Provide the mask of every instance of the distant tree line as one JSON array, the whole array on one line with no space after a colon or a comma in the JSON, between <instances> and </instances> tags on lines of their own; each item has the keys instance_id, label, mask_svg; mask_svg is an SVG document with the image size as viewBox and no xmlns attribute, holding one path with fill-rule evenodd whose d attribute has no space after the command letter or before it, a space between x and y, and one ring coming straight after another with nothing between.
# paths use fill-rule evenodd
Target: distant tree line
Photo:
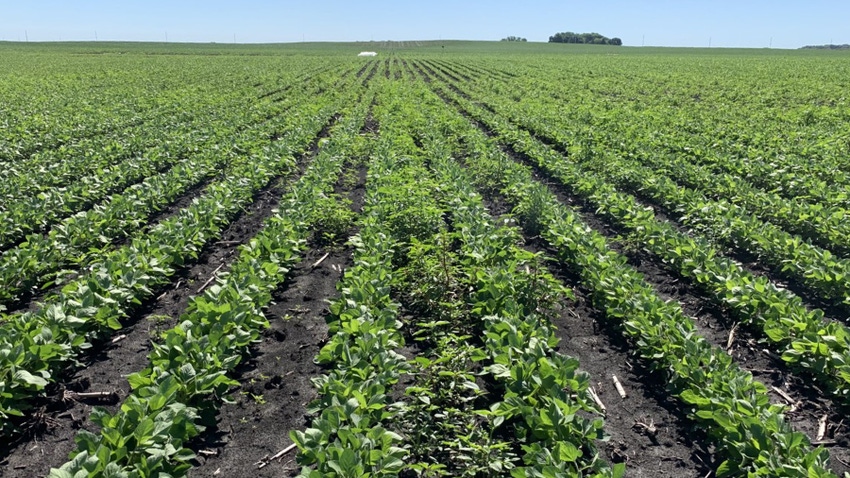
<instances>
[{"instance_id":1,"label":"distant tree line","mask_svg":"<svg viewBox=\"0 0 850 478\"><path fill-rule=\"evenodd\" d=\"M513 36L509 36L507 37L502 39L499 41L516 42L527 42L527 39L522 37Z\"/></svg>"},{"instance_id":2,"label":"distant tree line","mask_svg":"<svg viewBox=\"0 0 850 478\"><path fill-rule=\"evenodd\" d=\"M801 48L802 49L822 49L839 50L850 49L850 44L839 44L841 45L833 44L827 44L825 45L808 45Z\"/></svg>"},{"instance_id":3,"label":"distant tree line","mask_svg":"<svg viewBox=\"0 0 850 478\"><path fill-rule=\"evenodd\" d=\"M585 33L561 32L549 37L549 43L567 43L590 44L613 45L619 46L622 45L622 40L616 37L610 38L604 36L598 33Z\"/></svg>"}]
</instances>

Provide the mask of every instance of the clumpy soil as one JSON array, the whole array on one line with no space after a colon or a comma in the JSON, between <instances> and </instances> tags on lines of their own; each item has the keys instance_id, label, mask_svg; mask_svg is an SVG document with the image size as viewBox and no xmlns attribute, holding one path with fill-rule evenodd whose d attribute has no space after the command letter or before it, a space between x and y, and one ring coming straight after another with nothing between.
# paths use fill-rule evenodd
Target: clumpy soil
<instances>
[{"instance_id":1,"label":"clumpy soil","mask_svg":"<svg viewBox=\"0 0 850 478\"><path fill-rule=\"evenodd\" d=\"M291 273L291 277L275 293L266 314L271 326L263 335L262 341L252 350L250 361L240 366L240 376L236 377L242 386L232 396L236 403L221 408L216 425L192 445L198 455L197 466L190 471L189 477L216 477L252 478L293 476L301 469L295 462L297 450L292 448L278 459L271 458L293 444L289 434L291 430L304 430L311 422L306 413L307 405L317 397L311 379L323 373L323 368L314 363L314 358L327 340L327 317L329 303L339 296L337 285L347 268L353 265L353 251L350 247L313 247ZM366 167L359 166L356 185L347 186L338 181L334 192L349 199L351 209L358 213L362 211L365 193ZM375 131L375 123L370 115L363 131Z\"/></svg>"},{"instance_id":2,"label":"clumpy soil","mask_svg":"<svg viewBox=\"0 0 850 478\"><path fill-rule=\"evenodd\" d=\"M586 292L579 284L578 278L553 259L548 259L549 271L573 290L576 299L565 301L558 316L553 322L556 327L556 336L560 339L559 352L579 360L580 368L591 376L591 385L606 409L604 430L608 435L608 440L597 444L601 457L610 463L625 463L628 477L710 477L714 468L710 451L699 446L703 436L693 431L691 424L677 408L674 400L668 397L661 379L643 368L639 358L633 356L620 333L607 324L603 313L593 307ZM511 207L500 194L487 193L484 201L493 216L508 217ZM526 236L525 249L551 257L556 255L541 238ZM623 399L615 387L612 376L616 376L627 393Z\"/></svg>"},{"instance_id":3,"label":"clumpy soil","mask_svg":"<svg viewBox=\"0 0 850 478\"><path fill-rule=\"evenodd\" d=\"M292 443L289 437L290 430L303 430L309 423L305 415L307 406L317 395L310 379L320 374L323 370L312 361L327 338L326 314L328 302L338 295L335 286L345 268L351 266L351 250L334 250L316 269L311 266L328 251L311 250L293 271L293 277L274 294L274 304L265 312L272 326L263 334L262 341L253 348L250 360L241 367L241 375L236 377L242 386L231 395L236 403L221 408L216 425L203 435L204 439L192 445L198 454L198 466L189 472L192 477L222 476L231 477L280 477L299 469L293 462L298 450L293 450L277 461L268 459Z\"/></svg>"}]
</instances>

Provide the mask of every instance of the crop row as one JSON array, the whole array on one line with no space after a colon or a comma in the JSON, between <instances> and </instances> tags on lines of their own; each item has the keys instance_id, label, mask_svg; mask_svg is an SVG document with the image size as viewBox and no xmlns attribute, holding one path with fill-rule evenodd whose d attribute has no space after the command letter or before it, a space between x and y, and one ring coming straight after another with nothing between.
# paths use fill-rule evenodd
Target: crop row
<instances>
[{"instance_id":1,"label":"crop row","mask_svg":"<svg viewBox=\"0 0 850 478\"><path fill-rule=\"evenodd\" d=\"M185 109L174 111L163 111L161 115L133 127L127 127L107 135L85 138L58 148L40 152L32 155L25 160L19 160L0 171L1 188L0 195L7 204L77 180L82 177L115 165L123 159L137 155L146 148L156 144L163 136L189 133L239 103L223 96L214 98L185 98L182 104Z\"/></svg>"},{"instance_id":2,"label":"crop row","mask_svg":"<svg viewBox=\"0 0 850 478\"><path fill-rule=\"evenodd\" d=\"M480 195L474 190L472 178L453 158L462 151L457 141L446 135L447 130L426 120L419 123L418 132L431 149L428 160L444 187L443 194L449 199L447 207L452 214L452 224L459 237L457 296L470 308L472 334L482 334L487 357L485 371L497 383L502 385L502 394L483 416L490 417L496 430L505 430L523 444L522 466L512 469L510 474L515 477L572 476L622 476L625 470L623 463L610 468L598 455L595 442L605 439L603 419L587 391L591 377L579 370L579 360L557 353L558 342L547 314L569 294L543 267L539 256L517 247L522 237L516 229L505 224L496 225L485 209ZM406 117L413 118L417 115L412 110Z\"/></svg>"},{"instance_id":3,"label":"crop row","mask_svg":"<svg viewBox=\"0 0 850 478\"><path fill-rule=\"evenodd\" d=\"M203 124L199 130L195 124L183 125L186 130L182 134L165 132L153 127L146 134L155 145L141 155L128 158L113 166L96 170L90 175L81 177L65 186L50 189L9 202L0 214L0 246L7 247L24 238L28 233L40 231L64 217L71 215L96 203L111 193L117 192L152 175L165 171L185 157L221 144L227 144L232 136L257 123L262 123L287 109L287 103L272 103L258 108L240 105L222 112L208 124ZM314 93L321 82L317 82L300 93L305 94ZM108 151L94 151L95 156L110 155ZM34 171L33 177L39 177ZM296 99L302 95L295 94Z\"/></svg>"},{"instance_id":4,"label":"crop row","mask_svg":"<svg viewBox=\"0 0 850 478\"><path fill-rule=\"evenodd\" d=\"M244 100L254 92L243 72L250 72L248 78L257 78L272 84L279 76L290 77L290 72L314 72L330 63L326 60L293 59L237 61L232 69L222 68L224 61L208 62L205 57L186 57L177 62L168 57L70 55L61 54L5 55L8 74L0 79L3 102L0 106L0 163L5 168L17 169L21 161L42 153L50 155L59 150L75 147L77 143L103 136L115 136L156 119L202 108L204 104L217 99Z\"/></svg>"},{"instance_id":5,"label":"crop row","mask_svg":"<svg viewBox=\"0 0 850 478\"><path fill-rule=\"evenodd\" d=\"M557 144L562 151L571 151L570 157L582 162L586 167L605 170L610 174L631 175L618 178L639 193L661 204L671 213L681 214L685 223L706 232L725 245L741 248L758 256L785 276L801 284L814 294L829 301L843 301L850 295L850 261L803 241L807 238L843 254L847 249L847 225L842 221L847 212L842 208L826 208L788 200L756 190L733 176L712 174L689 163L686 159L666 158L648 150L618 154L626 139L610 138L585 141L585 127L547 116L547 106L540 102L529 102L525 108L519 108L500 100L497 95L485 95L486 101L501 114ZM793 236L765 219L790 231L802 234L804 238ZM679 188L667 176L694 189ZM712 194L710 199L701 194L699 190ZM676 199L663 201L659 197ZM531 111L542 112L536 116Z\"/></svg>"},{"instance_id":6,"label":"crop row","mask_svg":"<svg viewBox=\"0 0 850 478\"><path fill-rule=\"evenodd\" d=\"M266 221L260 232L241 248L237 260L204 295L193 298L178 325L165 333L161 343L155 343L148 367L129 376L132 392L115 415L96 408L91 421L100 428L98 433L83 431L77 435L77 449L68 463L50 473L53 478L111 476L185 476L195 455L186 447L187 441L202 431L201 414L217 406L238 383L228 376L247 353L250 344L257 341L261 331L269 325L261 309L272 300L272 293L285 279L304 247L307 237L320 218L320 213L344 162L346 152L357 138L369 104L367 97L339 122L305 173L282 200L280 211Z\"/></svg>"},{"instance_id":7,"label":"crop row","mask_svg":"<svg viewBox=\"0 0 850 478\"><path fill-rule=\"evenodd\" d=\"M110 245L144 226L152 212L169 204L185 191L216 173L230 160L238 155L233 151L218 151L213 154L200 154L179 163L165 173L147 178L141 183L130 187L121 194L111 197L107 202L76 214L54 225L46 235L30 235L27 241L5 252L0 257L0 305L12 302L26 291L44 284L53 274L72 264L76 267L84 267L92 259L109 249Z\"/></svg>"},{"instance_id":8,"label":"crop row","mask_svg":"<svg viewBox=\"0 0 850 478\"><path fill-rule=\"evenodd\" d=\"M515 163L469 123L434 106L433 117L450 124L446 128L463 135L470 153L468 162L481 186L496 185L514 206L529 228L537 232L556 249L563 264L577 273L586 287L592 291L593 304L618 326L644 359L669 378L670 390L693 419L707 429L716 446L716 452L723 461L717 471L719 477L748 473L779 476L833 476L826 469L826 450L809 448L805 435L793 431L783 419L783 407L769 404L765 386L740 369L724 351L711 345L697 334L692 321L685 316L677 304L662 300L622 256L612 251L603 237L584 224L576 213L558 202L554 195L534 181L529 170ZM471 105L456 97L457 101L472 112ZM437 89L444 95L451 94L445 89Z\"/></svg>"},{"instance_id":9,"label":"crop row","mask_svg":"<svg viewBox=\"0 0 850 478\"><path fill-rule=\"evenodd\" d=\"M716 102L705 101L715 107L705 108L693 103L686 109L677 104L674 110L660 101L659 97L642 90L640 106L634 107L635 98L627 98L635 84L612 79L612 84L600 87L599 79L580 74L570 82L556 82L544 76L551 73L545 71L534 75L534 80L512 81L509 86L502 81L480 81L497 95L510 97L523 104L545 102L547 107L545 111L535 110L533 115L541 120L565 120L583 127L578 137L589 140L598 139L635 154L672 155L703 166L715 173L725 173L744 180L760 188L787 198L818 203L825 209L850 207L850 176L847 172L846 152L842 153L841 140L828 139L831 131L816 123L807 125L803 119L779 126L774 136L765 130L774 120L785 121L782 115L730 120L729 116L759 115L763 108L718 108ZM802 107L802 117L807 118L812 116L810 107ZM607 100L605 94L614 96L619 102ZM821 118L830 124L839 118ZM554 100L562 108L552 108ZM612 136L626 139L615 141ZM797 137L780 139L784 135ZM802 151L792 151L801 145Z\"/></svg>"},{"instance_id":10,"label":"crop row","mask_svg":"<svg viewBox=\"0 0 850 478\"><path fill-rule=\"evenodd\" d=\"M726 200L742 211L773 223L793 233L801 235L824 247L845 255L850 251L850 244L847 239L850 229L843 219L847 213L845 207L835 205L811 204L801 199L789 200L777 194L760 190L744 179L745 173L739 170L732 174L716 170L693 162L694 158L686 151L665 152L655 144L642 142L628 131L619 136L614 132L594 135L586 123L550 114L551 102L533 98L523 98L521 105L514 104L507 107L501 101L498 109L546 138L575 153L576 157L585 158L605 154L618 154L625 159L634 159L655 171L670 176L678 183L702 192L713 198ZM833 184L830 191L830 197L836 197ZM807 172L799 170L799 176L805 177ZM491 95L488 99L498 99L498 95Z\"/></svg>"},{"instance_id":11,"label":"crop row","mask_svg":"<svg viewBox=\"0 0 850 478\"><path fill-rule=\"evenodd\" d=\"M222 178L232 176L226 165L243 152L259 149L278 133L278 129L284 124L278 116L246 130L237 132L226 142L224 138L211 148L200 151L162 174L150 177L91 209L77 213L56 225L45 235L31 235L26 242L5 252L0 258L0 306L12 300L31 287L41 285L49 276L72 263L83 268L90 260L107 251L112 243L129 235L146 224L151 213L166 206L190 188L217 174ZM301 96L293 95L287 105L297 104Z\"/></svg>"},{"instance_id":12,"label":"crop row","mask_svg":"<svg viewBox=\"0 0 850 478\"><path fill-rule=\"evenodd\" d=\"M594 441L602 437L602 419L584 418L579 412L598 413L587 394L588 376L578 371L578 361L553 352L557 341L538 307L562 293L550 276L526 273L529 267L538 270L537 257L515 246L519 236L508 228L495 226L461 170L449 159L453 148L444 142L443 131L429 132L424 116L413 107L411 91L399 86L387 89L381 99L381 138L371 165L367 204L356 243L355 266L347 272L340 286L343 295L331 305L330 339L316 359L335 368L315 381L321 397L310 408L317 415L309 429L291 433L301 451L300 462L306 466L301 476L395 476L407 469L432 476L474 476L481 473L518 476L613 476L595 452ZM489 408L476 408L471 404L485 395L476 383L477 374L501 384L501 394L491 398ZM386 394L403 374L412 377L403 401L389 405ZM409 361L397 353L411 333L426 348ZM522 466L517 466L516 445L493 438L498 432L516 436L523 449ZM393 299L400 296L414 317L407 324L399 319L400 304ZM486 334L489 340L477 346L468 343L471 334ZM422 139L424 156L420 156L411 133ZM469 367L483 360L487 365L474 375ZM448 231L443 216L449 214L454 231ZM423 163L431 164L434 175L423 169ZM460 241L458 251L448 245Z\"/></svg>"},{"instance_id":13,"label":"crop row","mask_svg":"<svg viewBox=\"0 0 850 478\"><path fill-rule=\"evenodd\" d=\"M360 232L350 240L355 249L353 267L347 269L339 285L340 297L331 303L328 321L329 339L316 357L316 362L332 367L330 371L313 379L319 397L307 408L314 416L308 429L290 431L290 436L300 449L299 463L305 465L300 476L321 477L392 476L401 469L406 451L400 448L401 437L383 427L381 422L396 412L389 406L388 387L397 382L406 360L396 351L404 342L399 332L398 305L390 296L390 284L393 279L391 263L395 241L384 225L382 211L387 207L374 184L382 179L373 158L370 167L363 213L359 222ZM375 145L372 153L380 155L380 145Z\"/></svg>"},{"instance_id":14,"label":"crop row","mask_svg":"<svg viewBox=\"0 0 850 478\"><path fill-rule=\"evenodd\" d=\"M574 193L587 200L603 214L632 233L636 241L679 273L700 285L714 300L728 308L743 322L762 330L765 337L774 344L786 362L814 375L841 401L845 402L850 392L850 331L842 324L825 320L821 310L808 311L797 296L778 288L764 277L755 277L735 263L722 257L708 242L687 236L668 224L656 221L653 213L635 202L634 198L619 192L603 178L573 163L517 128L480 108L467 104L467 108L503 136L508 143L535 161ZM637 181L641 178L627 166L611 158L616 170L613 174ZM641 189L651 191L655 183L641 184ZM660 196L669 201L671 196Z\"/></svg>"},{"instance_id":15,"label":"crop row","mask_svg":"<svg viewBox=\"0 0 850 478\"><path fill-rule=\"evenodd\" d=\"M177 268L196 257L202 246L217 235L242 208L253 200L253 194L275 177L292 171L295 165L293 155L303 150L328 121L342 99L331 93L318 97L305 98L300 110L281 119L282 138L259 151L233 162L229 177L211 187L188 207L145 233L134 237L127 245L103 255L89 266L88 271L64 287L60 293L34 312L4 317L0 332L0 343L7 352L0 359L0 418L3 432L8 433L12 427L9 416L20 415L57 375L68 365L72 365L80 352L89 347L91 340L121 326L119 319L126 315L130 307L153 294L155 288L167 281Z\"/></svg>"},{"instance_id":16,"label":"crop row","mask_svg":"<svg viewBox=\"0 0 850 478\"><path fill-rule=\"evenodd\" d=\"M15 81L0 81L0 90L4 99L0 116L2 123L0 138L0 164L7 166L42 149L60 147L82 137L91 137L136 124L149 112L126 95L126 89L120 87L98 92L90 83L77 81L74 75L53 72L50 76L29 73L26 67L16 68L10 63L8 71L16 72ZM123 87L136 86L140 79L129 79ZM8 59L12 62L15 55L8 55ZM175 97L187 93L181 90ZM165 89L164 96L170 96Z\"/></svg>"}]
</instances>

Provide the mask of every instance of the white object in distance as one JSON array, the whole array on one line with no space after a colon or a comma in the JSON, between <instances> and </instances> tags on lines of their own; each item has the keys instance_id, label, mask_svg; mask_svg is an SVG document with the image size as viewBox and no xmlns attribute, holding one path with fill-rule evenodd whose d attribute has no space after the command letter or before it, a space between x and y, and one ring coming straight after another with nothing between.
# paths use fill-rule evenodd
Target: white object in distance
<instances>
[{"instance_id":1,"label":"white object in distance","mask_svg":"<svg viewBox=\"0 0 850 478\"><path fill-rule=\"evenodd\" d=\"M377 56L377 53L376 52L364 51L358 54L359 57L372 57Z\"/></svg>"}]
</instances>

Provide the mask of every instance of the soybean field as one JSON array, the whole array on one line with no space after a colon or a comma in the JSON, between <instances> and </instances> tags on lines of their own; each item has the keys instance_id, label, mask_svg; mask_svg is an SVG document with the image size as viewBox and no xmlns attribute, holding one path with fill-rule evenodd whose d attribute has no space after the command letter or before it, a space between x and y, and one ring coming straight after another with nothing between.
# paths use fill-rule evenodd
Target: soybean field
<instances>
[{"instance_id":1,"label":"soybean field","mask_svg":"<svg viewBox=\"0 0 850 478\"><path fill-rule=\"evenodd\" d=\"M498 42L413 41L274 45L0 42L0 293L0 477L513 477L850 477L850 55L843 51L643 48Z\"/></svg>"}]
</instances>

